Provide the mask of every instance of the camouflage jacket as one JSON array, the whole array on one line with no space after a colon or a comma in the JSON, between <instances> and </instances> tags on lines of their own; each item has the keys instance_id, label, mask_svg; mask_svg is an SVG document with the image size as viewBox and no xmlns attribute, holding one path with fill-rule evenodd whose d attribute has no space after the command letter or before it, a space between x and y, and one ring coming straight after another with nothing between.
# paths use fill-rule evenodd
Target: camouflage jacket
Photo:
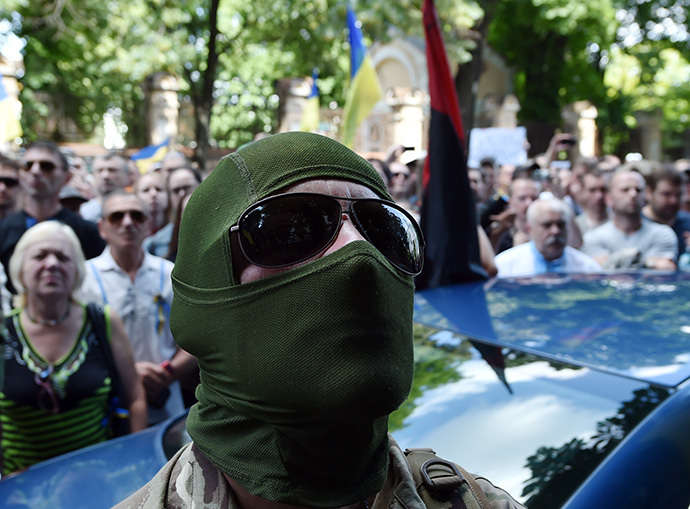
<instances>
[{"instance_id":1,"label":"camouflage jacket","mask_svg":"<svg viewBox=\"0 0 690 509\"><path fill-rule=\"evenodd\" d=\"M160 509L222 508L235 509L241 508L223 474L192 443L182 448L158 473L151 481L127 499L115 506L115 509ZM391 439L389 474L382 489L376 496L371 509L423 509L427 507L418 494L413 477L403 452L395 442ZM507 493L480 476L475 479L488 499L492 509L509 509L524 508ZM445 493L444 502L435 503L434 507L440 509L473 509L462 501L461 496Z\"/></svg>"}]
</instances>

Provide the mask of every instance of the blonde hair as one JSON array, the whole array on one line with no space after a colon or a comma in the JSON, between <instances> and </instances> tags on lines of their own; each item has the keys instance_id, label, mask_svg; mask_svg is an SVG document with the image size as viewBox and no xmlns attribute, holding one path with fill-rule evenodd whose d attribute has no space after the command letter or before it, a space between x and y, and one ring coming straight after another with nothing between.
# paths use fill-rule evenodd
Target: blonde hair
<instances>
[{"instance_id":1,"label":"blonde hair","mask_svg":"<svg viewBox=\"0 0 690 509\"><path fill-rule=\"evenodd\" d=\"M39 223L28 229L19 240L9 261L9 275L17 293L13 303L18 307L25 305L25 299L26 289L21 279L21 274L27 250L36 243L46 240L50 240L56 237L61 237L67 240L72 249L77 272L75 286L70 294L70 298L81 285L85 276L85 259L79 239L71 227L61 222L54 220L47 220Z\"/></svg>"}]
</instances>

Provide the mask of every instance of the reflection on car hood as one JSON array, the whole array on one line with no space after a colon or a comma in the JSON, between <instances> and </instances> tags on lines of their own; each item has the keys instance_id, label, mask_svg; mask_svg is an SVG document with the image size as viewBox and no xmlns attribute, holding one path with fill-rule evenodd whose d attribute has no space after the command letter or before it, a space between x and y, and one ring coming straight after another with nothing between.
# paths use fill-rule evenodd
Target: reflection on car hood
<instances>
[{"instance_id":1,"label":"reflection on car hood","mask_svg":"<svg viewBox=\"0 0 690 509\"><path fill-rule=\"evenodd\" d=\"M603 371L665 387L676 387L690 376L690 275L682 272L667 273L640 271L591 275L549 275L526 278L493 279L489 281L444 287L416 292L415 298L415 321L438 328L451 330L483 342Z\"/></svg>"}]
</instances>

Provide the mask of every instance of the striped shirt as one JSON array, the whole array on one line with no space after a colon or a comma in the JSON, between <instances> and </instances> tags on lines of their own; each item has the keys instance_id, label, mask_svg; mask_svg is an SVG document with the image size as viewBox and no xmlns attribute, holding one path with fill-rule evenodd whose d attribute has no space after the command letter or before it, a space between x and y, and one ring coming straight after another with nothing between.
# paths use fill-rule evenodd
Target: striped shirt
<instances>
[{"instance_id":1,"label":"striped shirt","mask_svg":"<svg viewBox=\"0 0 690 509\"><path fill-rule=\"evenodd\" d=\"M108 438L107 414L111 381L105 360L86 312L81 330L69 352L53 365L49 364L35 349L19 322L21 310L16 310L5 319L6 335L0 341L2 355L0 360L3 364L0 392L0 458L1 472L5 474L24 469L36 463L90 445L104 441Z\"/></svg>"}]
</instances>

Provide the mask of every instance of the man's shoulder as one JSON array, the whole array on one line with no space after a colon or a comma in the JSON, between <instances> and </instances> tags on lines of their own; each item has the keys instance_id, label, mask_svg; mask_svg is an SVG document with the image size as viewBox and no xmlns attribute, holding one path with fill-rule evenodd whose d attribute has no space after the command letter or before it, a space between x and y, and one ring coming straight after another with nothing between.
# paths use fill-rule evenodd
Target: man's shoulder
<instances>
[{"instance_id":1,"label":"man's shoulder","mask_svg":"<svg viewBox=\"0 0 690 509\"><path fill-rule=\"evenodd\" d=\"M582 267L588 270L596 271L601 270L600 264L591 256L585 253L578 249L574 248L570 246L566 246L565 251L566 259L568 263L577 263L577 265Z\"/></svg>"},{"instance_id":2,"label":"man's shoulder","mask_svg":"<svg viewBox=\"0 0 690 509\"><path fill-rule=\"evenodd\" d=\"M393 438L390 438L390 457L391 467L383 488L375 500L375 505L382 502L386 506L390 505L387 499L393 497L405 507L419 507L419 501L429 508L460 507L477 507L482 498L487 500L491 509L509 509L524 508L508 492L496 486L484 477L468 473L454 463L439 457L430 449L408 449L403 451ZM444 486L438 493L422 481L424 469L433 479L436 474L444 479ZM433 469L424 467L429 459L435 460L436 464ZM450 483L454 474L458 477L455 484ZM459 470L463 474L457 476ZM475 487L481 492L477 494Z\"/></svg>"},{"instance_id":3,"label":"man's shoulder","mask_svg":"<svg viewBox=\"0 0 690 509\"><path fill-rule=\"evenodd\" d=\"M588 231L584 235L585 242L587 238L604 238L608 236L613 232L620 232L612 220L609 220L604 223Z\"/></svg>"},{"instance_id":4,"label":"man's shoulder","mask_svg":"<svg viewBox=\"0 0 690 509\"><path fill-rule=\"evenodd\" d=\"M520 258L532 252L531 245L529 242L514 246L496 255L495 260L496 262L514 259L515 258Z\"/></svg>"},{"instance_id":5,"label":"man's shoulder","mask_svg":"<svg viewBox=\"0 0 690 509\"><path fill-rule=\"evenodd\" d=\"M495 257L494 261L498 271L497 277L501 278L506 277L516 277L530 275L535 272L536 258L536 249L531 241L527 243L520 244L501 252Z\"/></svg>"},{"instance_id":6,"label":"man's shoulder","mask_svg":"<svg viewBox=\"0 0 690 509\"><path fill-rule=\"evenodd\" d=\"M55 216L55 220L56 219L62 222L71 226L76 229L75 227L79 227L81 229L98 231L97 223L85 219L80 215L66 208L62 208Z\"/></svg>"},{"instance_id":7,"label":"man's shoulder","mask_svg":"<svg viewBox=\"0 0 690 509\"><path fill-rule=\"evenodd\" d=\"M82 217L92 222L96 222L100 216L102 211L101 202L100 198L92 198L80 206L79 212Z\"/></svg>"},{"instance_id":8,"label":"man's shoulder","mask_svg":"<svg viewBox=\"0 0 690 509\"><path fill-rule=\"evenodd\" d=\"M162 507L173 509L180 509L188 507L226 507L230 509L235 508L229 485L225 480L222 473L205 458L194 444L190 443L185 446L143 487L128 498L116 505L114 509L158 509Z\"/></svg>"},{"instance_id":9,"label":"man's shoulder","mask_svg":"<svg viewBox=\"0 0 690 509\"><path fill-rule=\"evenodd\" d=\"M86 279L89 279L94 270L100 273L103 273L109 271L116 271L118 267L107 246L106 249L99 255L86 261Z\"/></svg>"},{"instance_id":10,"label":"man's shoulder","mask_svg":"<svg viewBox=\"0 0 690 509\"><path fill-rule=\"evenodd\" d=\"M646 218L643 218L642 223L642 227L640 231L647 235L664 236L669 238L673 237L675 240L676 236L675 233L671 227L667 225L656 222Z\"/></svg>"},{"instance_id":11,"label":"man's shoulder","mask_svg":"<svg viewBox=\"0 0 690 509\"><path fill-rule=\"evenodd\" d=\"M677 213L676 221L674 224L674 229L679 229L682 231L690 231L690 212L682 210Z\"/></svg>"},{"instance_id":12,"label":"man's shoulder","mask_svg":"<svg viewBox=\"0 0 690 509\"><path fill-rule=\"evenodd\" d=\"M150 253L144 250L144 259L143 264L147 269L151 270L162 271L169 274L172 270L174 266L174 263L167 259Z\"/></svg>"},{"instance_id":13,"label":"man's shoulder","mask_svg":"<svg viewBox=\"0 0 690 509\"><path fill-rule=\"evenodd\" d=\"M15 229L19 227L25 230L26 226L26 220L27 214L23 210L19 210L1 220L0 221L0 231L5 231Z\"/></svg>"}]
</instances>

